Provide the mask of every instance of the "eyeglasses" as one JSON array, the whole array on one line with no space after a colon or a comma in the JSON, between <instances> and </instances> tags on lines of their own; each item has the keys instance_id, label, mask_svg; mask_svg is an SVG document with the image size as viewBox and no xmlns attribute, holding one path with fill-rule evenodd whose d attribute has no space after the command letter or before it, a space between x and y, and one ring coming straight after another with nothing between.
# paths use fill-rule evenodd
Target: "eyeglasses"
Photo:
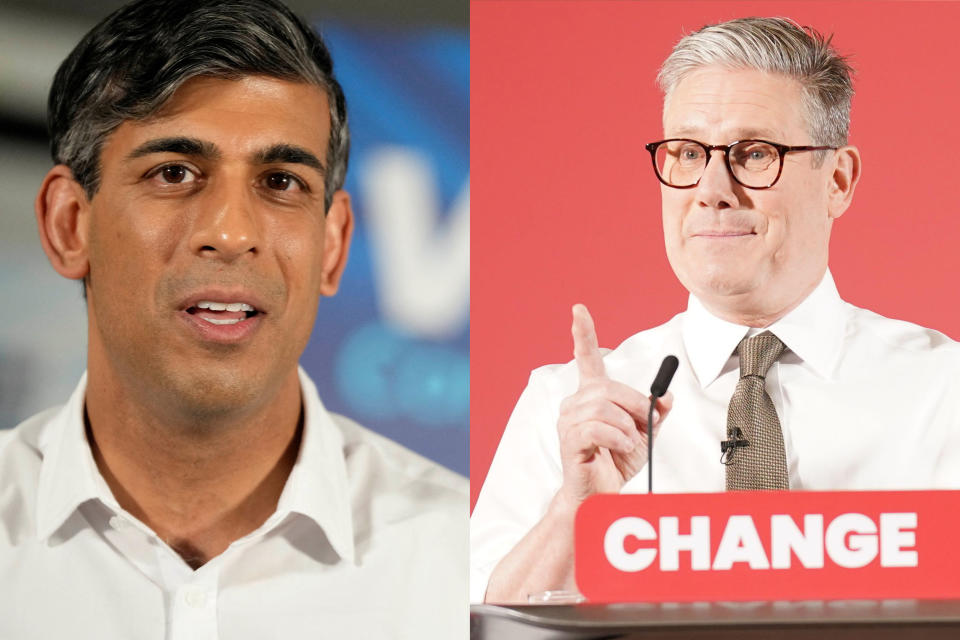
<instances>
[{"instance_id":1,"label":"eyeglasses","mask_svg":"<svg viewBox=\"0 0 960 640\"><path fill-rule=\"evenodd\" d=\"M788 146L762 140L748 140L736 141L728 145L708 145L692 139L670 139L646 144L645 148L650 152L657 177L663 184L676 188L692 188L698 184L714 151L722 151L730 174L737 183L750 189L768 189L776 183L782 172L784 155L789 152L831 150L838 148L829 146Z\"/></svg>"}]
</instances>

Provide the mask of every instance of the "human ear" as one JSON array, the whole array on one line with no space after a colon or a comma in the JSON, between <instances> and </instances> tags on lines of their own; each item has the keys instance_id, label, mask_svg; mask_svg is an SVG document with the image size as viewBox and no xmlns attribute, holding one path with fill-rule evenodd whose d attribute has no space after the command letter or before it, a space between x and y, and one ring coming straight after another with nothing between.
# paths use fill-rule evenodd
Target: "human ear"
<instances>
[{"instance_id":1,"label":"human ear","mask_svg":"<svg viewBox=\"0 0 960 640\"><path fill-rule=\"evenodd\" d=\"M354 223L350 197L345 190L337 190L334 195L331 206L326 213L321 283L320 294L326 296L333 296L337 291L341 276L346 264Z\"/></svg>"},{"instance_id":2,"label":"human ear","mask_svg":"<svg viewBox=\"0 0 960 640\"><path fill-rule=\"evenodd\" d=\"M861 169L861 158L858 148L851 146L846 146L837 150L828 190L828 213L831 219L838 218L844 213L851 203L855 189L860 177Z\"/></svg>"},{"instance_id":3,"label":"human ear","mask_svg":"<svg viewBox=\"0 0 960 640\"><path fill-rule=\"evenodd\" d=\"M81 185L75 180L69 167L61 164L53 167L46 175L35 200L35 213L42 247L54 269L62 276L72 279L82 279L89 273L88 238L90 205Z\"/></svg>"}]
</instances>

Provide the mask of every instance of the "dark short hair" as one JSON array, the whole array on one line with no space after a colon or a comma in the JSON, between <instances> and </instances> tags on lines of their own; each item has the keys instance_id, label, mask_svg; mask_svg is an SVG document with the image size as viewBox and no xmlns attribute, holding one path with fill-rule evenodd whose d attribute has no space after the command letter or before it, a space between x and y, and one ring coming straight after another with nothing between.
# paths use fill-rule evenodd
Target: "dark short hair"
<instances>
[{"instance_id":1,"label":"dark short hair","mask_svg":"<svg viewBox=\"0 0 960 640\"><path fill-rule=\"evenodd\" d=\"M58 69L49 95L48 120L53 161L67 165L90 199L97 192L100 180L100 155L107 136L125 120L145 120L159 111L181 85L196 76L236 79L253 74L315 85L325 90L329 102L330 136L326 154L325 209L329 209L334 191L343 187L350 150L345 99L341 87L334 76L331 56L322 39L308 24L277 0L137 0L115 11L87 33Z\"/></svg>"}]
</instances>

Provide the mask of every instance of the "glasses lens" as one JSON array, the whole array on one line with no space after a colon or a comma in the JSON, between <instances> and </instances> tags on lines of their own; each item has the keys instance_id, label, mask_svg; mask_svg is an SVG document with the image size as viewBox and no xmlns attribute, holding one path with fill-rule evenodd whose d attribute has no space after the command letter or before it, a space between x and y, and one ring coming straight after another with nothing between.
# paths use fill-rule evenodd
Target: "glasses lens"
<instances>
[{"instance_id":1,"label":"glasses lens","mask_svg":"<svg viewBox=\"0 0 960 640\"><path fill-rule=\"evenodd\" d=\"M737 180L745 186L759 188L767 187L774 183L780 170L780 155L777 149L770 144L760 141L747 140L738 143L730 148L729 157L730 167Z\"/></svg>"},{"instance_id":2,"label":"glasses lens","mask_svg":"<svg viewBox=\"0 0 960 640\"><path fill-rule=\"evenodd\" d=\"M672 187L687 187L696 184L702 176L707 160L705 149L698 143L687 140L670 140L662 143L657 147L654 156L657 171L662 180Z\"/></svg>"}]
</instances>

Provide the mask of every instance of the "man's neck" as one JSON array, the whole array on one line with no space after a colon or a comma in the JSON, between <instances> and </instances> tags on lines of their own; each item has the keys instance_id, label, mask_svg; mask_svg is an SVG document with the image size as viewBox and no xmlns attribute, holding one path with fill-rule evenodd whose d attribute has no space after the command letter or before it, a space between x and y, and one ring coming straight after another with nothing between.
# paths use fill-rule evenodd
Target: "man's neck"
<instances>
[{"instance_id":1,"label":"man's neck","mask_svg":"<svg viewBox=\"0 0 960 640\"><path fill-rule=\"evenodd\" d=\"M171 425L148 408L135 405L130 395L91 377L88 384L85 415L87 437L98 468L121 506L149 526L195 569L223 551L234 541L255 530L275 511L281 493L298 454L303 424L298 378L295 371L275 396L252 413L236 415L230 423L213 428L184 429L182 425Z\"/></svg>"}]
</instances>

